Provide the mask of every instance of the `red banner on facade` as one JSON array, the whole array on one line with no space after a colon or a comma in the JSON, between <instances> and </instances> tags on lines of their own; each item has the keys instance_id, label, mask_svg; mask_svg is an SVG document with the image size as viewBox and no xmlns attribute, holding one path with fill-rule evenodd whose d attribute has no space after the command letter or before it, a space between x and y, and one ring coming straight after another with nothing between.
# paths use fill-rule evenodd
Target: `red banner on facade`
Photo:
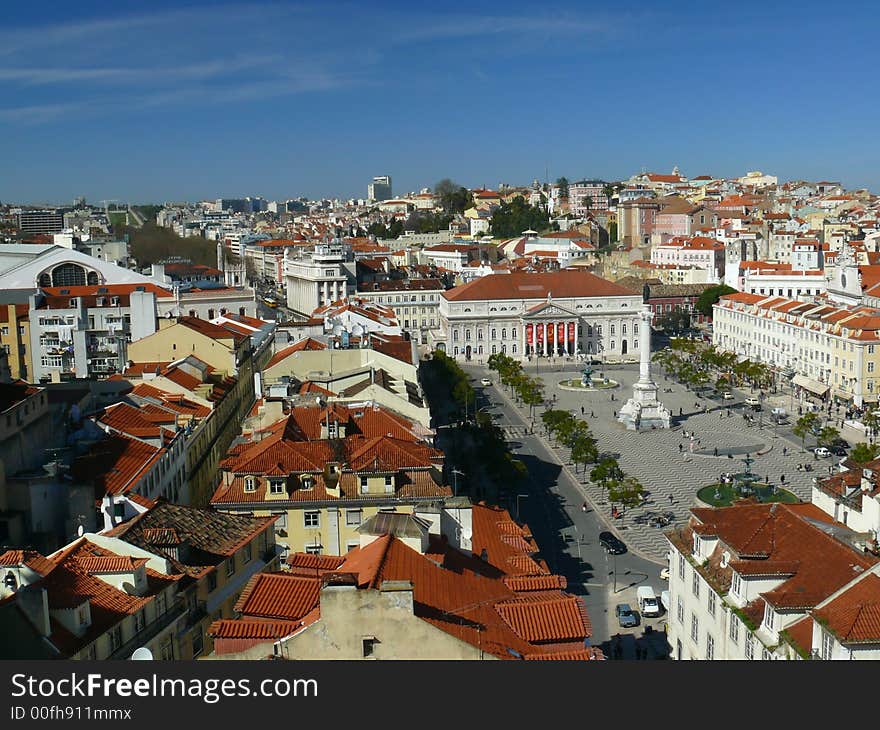
<instances>
[{"instance_id":1,"label":"red banner on facade","mask_svg":"<svg viewBox=\"0 0 880 730\"><path fill-rule=\"evenodd\" d=\"M544 339L544 325L542 324L536 326L536 334L538 343L543 343Z\"/></svg>"},{"instance_id":2,"label":"red banner on facade","mask_svg":"<svg viewBox=\"0 0 880 730\"><path fill-rule=\"evenodd\" d=\"M567 326L568 326L568 340L573 342L575 339L575 322L569 322Z\"/></svg>"},{"instance_id":3,"label":"red banner on facade","mask_svg":"<svg viewBox=\"0 0 880 730\"><path fill-rule=\"evenodd\" d=\"M532 345L533 343L533 331L534 327L533 324L527 324L526 327L527 344Z\"/></svg>"},{"instance_id":4,"label":"red banner on facade","mask_svg":"<svg viewBox=\"0 0 880 730\"><path fill-rule=\"evenodd\" d=\"M547 326L547 336L549 344L555 342L555 326L550 322Z\"/></svg>"},{"instance_id":5,"label":"red banner on facade","mask_svg":"<svg viewBox=\"0 0 880 730\"><path fill-rule=\"evenodd\" d=\"M565 323L559 323L556 325L557 333L557 342L562 343L565 341Z\"/></svg>"}]
</instances>

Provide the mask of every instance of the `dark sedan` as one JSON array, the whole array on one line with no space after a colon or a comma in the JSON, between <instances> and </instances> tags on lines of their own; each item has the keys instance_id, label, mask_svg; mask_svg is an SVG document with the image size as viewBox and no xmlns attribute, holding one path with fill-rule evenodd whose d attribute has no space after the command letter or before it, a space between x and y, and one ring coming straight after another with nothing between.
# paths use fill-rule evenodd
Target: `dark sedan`
<instances>
[{"instance_id":1,"label":"dark sedan","mask_svg":"<svg viewBox=\"0 0 880 730\"><path fill-rule=\"evenodd\" d=\"M631 608L629 604L618 604L615 609L615 612L620 628L629 628L637 626L639 622L638 616Z\"/></svg>"},{"instance_id":2,"label":"dark sedan","mask_svg":"<svg viewBox=\"0 0 880 730\"><path fill-rule=\"evenodd\" d=\"M616 554L614 555L625 553L627 549L626 545L618 538L610 532L604 531L599 533L599 542L608 554Z\"/></svg>"}]
</instances>

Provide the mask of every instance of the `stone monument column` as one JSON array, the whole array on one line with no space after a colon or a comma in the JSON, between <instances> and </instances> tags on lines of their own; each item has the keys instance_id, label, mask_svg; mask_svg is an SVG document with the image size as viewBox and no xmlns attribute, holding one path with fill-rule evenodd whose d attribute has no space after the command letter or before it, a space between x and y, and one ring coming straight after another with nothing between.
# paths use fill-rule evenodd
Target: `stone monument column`
<instances>
[{"instance_id":1,"label":"stone monument column","mask_svg":"<svg viewBox=\"0 0 880 730\"><path fill-rule=\"evenodd\" d=\"M669 428L671 415L669 411L657 398L657 384L651 379L650 366L651 349L650 343L653 312L648 304L643 304L639 314L640 320L639 340L640 344L640 357L639 378L633 387L633 395L619 411L618 420L630 430L645 430L655 428Z\"/></svg>"}]
</instances>

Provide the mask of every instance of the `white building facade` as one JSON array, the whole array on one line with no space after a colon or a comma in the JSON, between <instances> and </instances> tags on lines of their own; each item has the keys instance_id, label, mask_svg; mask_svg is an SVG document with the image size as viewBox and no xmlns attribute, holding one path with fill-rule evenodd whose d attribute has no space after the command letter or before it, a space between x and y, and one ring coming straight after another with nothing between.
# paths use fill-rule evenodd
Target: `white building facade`
<instances>
[{"instance_id":1,"label":"white building facade","mask_svg":"<svg viewBox=\"0 0 880 730\"><path fill-rule=\"evenodd\" d=\"M492 274L442 293L439 309L441 334L435 346L456 359L484 359L495 353L503 353L520 360L546 356L594 356L610 362L638 360L639 311L642 301L641 295L586 272L570 270L545 273Z\"/></svg>"}]
</instances>

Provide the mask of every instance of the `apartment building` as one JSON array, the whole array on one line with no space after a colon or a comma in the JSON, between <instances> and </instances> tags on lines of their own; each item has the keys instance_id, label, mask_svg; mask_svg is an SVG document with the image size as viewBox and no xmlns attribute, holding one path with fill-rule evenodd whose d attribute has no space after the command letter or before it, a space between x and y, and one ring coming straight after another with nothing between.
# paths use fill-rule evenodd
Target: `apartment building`
<instances>
[{"instance_id":1,"label":"apartment building","mask_svg":"<svg viewBox=\"0 0 880 730\"><path fill-rule=\"evenodd\" d=\"M307 317L317 308L348 296L355 288L355 266L350 247L340 243L316 245L311 252L298 251L295 255L291 253L292 249L285 248L284 271L284 281L287 297L287 306L297 314Z\"/></svg>"},{"instance_id":2,"label":"apartment building","mask_svg":"<svg viewBox=\"0 0 880 730\"><path fill-rule=\"evenodd\" d=\"M740 356L768 364L776 370L793 377L793 384L821 397L832 397L842 401L851 401L860 406L867 402L877 402L880 365L880 310L868 307L844 307L827 302L803 302L783 297L739 293L723 296L713 310L713 344L720 349L733 352Z\"/></svg>"},{"instance_id":3,"label":"apartment building","mask_svg":"<svg viewBox=\"0 0 880 730\"><path fill-rule=\"evenodd\" d=\"M371 404L317 404L292 408L288 415L252 434L251 439L235 445L220 465L222 472L221 483L211 499L211 506L227 512L277 516L276 539L283 552L345 554L358 540L356 528L373 515L386 508L410 511L418 504L441 502L453 493L443 480L444 455L422 439L423 430L416 423Z\"/></svg>"},{"instance_id":4,"label":"apartment building","mask_svg":"<svg viewBox=\"0 0 880 730\"><path fill-rule=\"evenodd\" d=\"M0 647L0 656L7 659L129 659L137 648L147 648L156 660L191 659L211 650L210 638L205 638L205 629L212 620L232 616L232 607L249 579L259 571L278 567L272 540L272 520L227 515L164 503L130 501L102 534L87 533L47 558L33 551L11 550L0 554L0 572L5 577L0 587L0 616L6 636Z\"/></svg>"},{"instance_id":5,"label":"apartment building","mask_svg":"<svg viewBox=\"0 0 880 730\"><path fill-rule=\"evenodd\" d=\"M429 332L439 332L440 328L439 306L442 293L445 289L443 282L436 278L427 278L421 279L407 278L390 280L359 285L357 294L358 298L392 308L402 329L406 332L419 344L426 344L429 339Z\"/></svg>"},{"instance_id":6,"label":"apartment building","mask_svg":"<svg viewBox=\"0 0 880 730\"><path fill-rule=\"evenodd\" d=\"M278 570L280 566L274 542L273 518L258 518L217 512L211 509L188 507L159 500L148 503L126 500L115 504L113 514L105 510L106 519L101 533L90 537L93 542L110 544L117 552L129 554L134 559L147 558L155 562L163 561L168 574L179 577L176 601L186 607L186 619L174 640L160 645L156 659L193 659L213 652L213 641L207 630L213 621L234 618L234 608L245 587L254 576L266 571Z\"/></svg>"},{"instance_id":7,"label":"apartment building","mask_svg":"<svg viewBox=\"0 0 880 730\"><path fill-rule=\"evenodd\" d=\"M876 605L880 560L865 551L858 535L812 504L771 504L741 503L727 508L693 508L687 526L668 533L670 602L667 632L674 660L769 660L815 658L877 658L877 631L872 625L874 641L859 646L858 632L865 632L865 623L858 624L859 608ZM848 623L841 613L844 603L850 610ZM871 599L861 598L866 587L872 591Z\"/></svg>"},{"instance_id":8,"label":"apartment building","mask_svg":"<svg viewBox=\"0 0 880 730\"><path fill-rule=\"evenodd\" d=\"M601 650L591 646L592 626L582 599L565 592L566 579L552 574L537 555L538 549L529 530L513 521L505 510L458 501L451 505L421 509L416 514L378 513L358 527L358 543L344 557L295 553L289 559L290 573L256 575L237 606L241 618L215 622L211 627L217 659L281 657L292 659L363 659L552 660L586 661L604 658ZM296 601L281 598L296 595Z\"/></svg>"},{"instance_id":9,"label":"apartment building","mask_svg":"<svg viewBox=\"0 0 880 730\"><path fill-rule=\"evenodd\" d=\"M157 328L157 297L171 297L172 293L154 284L117 284L58 287L45 287L29 297L30 370L34 381L57 382L66 379L105 376L125 369L129 342L151 335Z\"/></svg>"}]
</instances>

